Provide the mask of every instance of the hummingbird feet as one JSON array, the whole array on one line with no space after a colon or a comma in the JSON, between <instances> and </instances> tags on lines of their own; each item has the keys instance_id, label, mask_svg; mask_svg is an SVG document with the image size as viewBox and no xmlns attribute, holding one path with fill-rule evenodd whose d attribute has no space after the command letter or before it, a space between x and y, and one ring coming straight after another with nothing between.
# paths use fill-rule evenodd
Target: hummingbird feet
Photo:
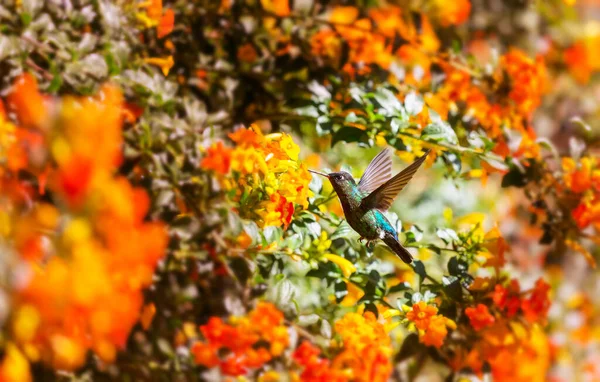
<instances>
[{"instance_id":1,"label":"hummingbird feet","mask_svg":"<svg viewBox=\"0 0 600 382\"><path fill-rule=\"evenodd\" d=\"M372 249L373 245L374 246L373 242L374 242L378 239L373 240L369 240L363 237L360 237L357 241L362 244L363 240L367 241L366 242L366 246L368 249Z\"/></svg>"}]
</instances>

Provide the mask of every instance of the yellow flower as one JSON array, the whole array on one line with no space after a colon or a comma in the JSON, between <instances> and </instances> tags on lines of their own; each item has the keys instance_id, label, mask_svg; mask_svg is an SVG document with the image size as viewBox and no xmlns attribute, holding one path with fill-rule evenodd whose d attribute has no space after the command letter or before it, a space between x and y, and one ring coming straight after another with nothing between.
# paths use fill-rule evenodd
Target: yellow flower
<instances>
[{"instance_id":1,"label":"yellow flower","mask_svg":"<svg viewBox=\"0 0 600 382\"><path fill-rule=\"evenodd\" d=\"M324 257L328 260L336 264L341 270L344 276L344 277L348 277L353 273L356 271L356 267L348 260L344 258L334 254L326 254Z\"/></svg>"},{"instance_id":2,"label":"yellow flower","mask_svg":"<svg viewBox=\"0 0 600 382\"><path fill-rule=\"evenodd\" d=\"M17 346L12 343L8 343L6 347L5 356L0 367L0 380L5 381L15 381L28 382L32 380L28 361L18 348Z\"/></svg>"},{"instance_id":3,"label":"yellow flower","mask_svg":"<svg viewBox=\"0 0 600 382\"><path fill-rule=\"evenodd\" d=\"M174 61L172 56L168 56L164 58L153 57L151 58L145 58L144 61L145 62L151 65L154 65L159 67L165 76L167 76L174 65Z\"/></svg>"}]
</instances>

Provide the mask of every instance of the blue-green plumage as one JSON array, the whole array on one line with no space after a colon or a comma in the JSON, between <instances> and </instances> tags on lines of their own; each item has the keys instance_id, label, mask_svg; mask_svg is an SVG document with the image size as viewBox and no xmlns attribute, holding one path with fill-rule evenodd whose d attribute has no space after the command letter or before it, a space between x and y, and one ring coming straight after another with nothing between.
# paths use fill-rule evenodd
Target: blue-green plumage
<instances>
[{"instance_id":1,"label":"blue-green plumage","mask_svg":"<svg viewBox=\"0 0 600 382\"><path fill-rule=\"evenodd\" d=\"M404 170L395 176L391 177L391 159L389 151L385 150L372 160L358 185L351 175L345 172L338 172L327 174L311 171L313 172L328 177L341 202L346 219L352 228L361 235L360 240L366 239L367 243L381 239L404 261L408 263L412 262L412 255L399 243L397 232L381 211L387 210L396 196L410 180L427 155L428 151Z\"/></svg>"}]
</instances>

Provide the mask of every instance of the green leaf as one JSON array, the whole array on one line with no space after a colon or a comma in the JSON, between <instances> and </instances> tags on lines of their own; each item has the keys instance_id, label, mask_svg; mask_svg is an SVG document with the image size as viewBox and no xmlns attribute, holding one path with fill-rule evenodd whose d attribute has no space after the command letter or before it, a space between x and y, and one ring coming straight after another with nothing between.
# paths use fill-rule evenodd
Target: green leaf
<instances>
[{"instance_id":1,"label":"green leaf","mask_svg":"<svg viewBox=\"0 0 600 382\"><path fill-rule=\"evenodd\" d=\"M403 361L416 355L424 351L427 348L419 342L419 336L415 333L410 333L404 340L400 349L400 350L396 356L394 361L397 363Z\"/></svg>"},{"instance_id":2,"label":"green leaf","mask_svg":"<svg viewBox=\"0 0 600 382\"><path fill-rule=\"evenodd\" d=\"M268 226L264 228L263 233L264 238L266 243L266 245L276 242L281 238L282 234L282 230L280 227L272 226Z\"/></svg>"},{"instance_id":3,"label":"green leaf","mask_svg":"<svg viewBox=\"0 0 600 382\"><path fill-rule=\"evenodd\" d=\"M368 141L368 135L366 131L354 127L348 126L344 126L333 134L331 146L335 146L340 141L351 143L356 142L364 142Z\"/></svg>"},{"instance_id":4,"label":"green leaf","mask_svg":"<svg viewBox=\"0 0 600 382\"><path fill-rule=\"evenodd\" d=\"M465 260L460 260L455 256L450 259L448 263L448 270L450 275L460 277L465 274L468 270L468 264Z\"/></svg>"},{"instance_id":5,"label":"green leaf","mask_svg":"<svg viewBox=\"0 0 600 382\"><path fill-rule=\"evenodd\" d=\"M332 335L332 329L331 325L327 320L323 319L322 318L321 323L320 333L324 338L329 339L331 339Z\"/></svg>"},{"instance_id":6,"label":"green leaf","mask_svg":"<svg viewBox=\"0 0 600 382\"><path fill-rule=\"evenodd\" d=\"M448 142L452 144L458 144L458 139L456 134L452 128L447 122L442 120L440 116L432 109L429 109L430 118L433 122L426 126L422 133L421 138L429 140L438 141L444 141Z\"/></svg>"},{"instance_id":7,"label":"green leaf","mask_svg":"<svg viewBox=\"0 0 600 382\"><path fill-rule=\"evenodd\" d=\"M426 273L424 265L421 260L414 260L411 265L411 266L415 272L416 273L421 277L421 281L422 280L426 277Z\"/></svg>"},{"instance_id":8,"label":"green leaf","mask_svg":"<svg viewBox=\"0 0 600 382\"><path fill-rule=\"evenodd\" d=\"M332 235L330 239L333 240L340 238L347 238L348 236L353 234L353 230L348 223L344 220L337 228Z\"/></svg>"},{"instance_id":9,"label":"green leaf","mask_svg":"<svg viewBox=\"0 0 600 382\"><path fill-rule=\"evenodd\" d=\"M348 293L346 282L341 280L338 280L334 285L334 294L336 298L336 303L340 303Z\"/></svg>"},{"instance_id":10,"label":"green leaf","mask_svg":"<svg viewBox=\"0 0 600 382\"><path fill-rule=\"evenodd\" d=\"M453 299L457 301L462 301L463 298L462 289L459 278L455 276L444 276L442 279L443 289L446 294Z\"/></svg>"},{"instance_id":11,"label":"green leaf","mask_svg":"<svg viewBox=\"0 0 600 382\"><path fill-rule=\"evenodd\" d=\"M284 245L288 248L292 250L299 249L303 242L303 235L300 233L295 233L287 238L286 237L285 243Z\"/></svg>"},{"instance_id":12,"label":"green leaf","mask_svg":"<svg viewBox=\"0 0 600 382\"><path fill-rule=\"evenodd\" d=\"M395 293L410 289L411 288L409 283L408 282L404 282L399 284L398 284L389 288L388 293L388 294L393 293Z\"/></svg>"},{"instance_id":13,"label":"green leaf","mask_svg":"<svg viewBox=\"0 0 600 382\"><path fill-rule=\"evenodd\" d=\"M528 182L526 173L522 173L515 165L509 172L505 174L503 178L502 177L501 187L505 188L513 186L516 187L524 187Z\"/></svg>"},{"instance_id":14,"label":"green leaf","mask_svg":"<svg viewBox=\"0 0 600 382\"><path fill-rule=\"evenodd\" d=\"M244 230L252 240L252 243L260 243L261 240L259 231L258 227L255 222L250 221L245 223L243 229L244 227Z\"/></svg>"},{"instance_id":15,"label":"green leaf","mask_svg":"<svg viewBox=\"0 0 600 382\"><path fill-rule=\"evenodd\" d=\"M287 279L283 279L274 285L273 290L271 297L273 301L277 302L278 305L283 306L287 305L293 297L295 293L295 289L292 283Z\"/></svg>"},{"instance_id":16,"label":"green leaf","mask_svg":"<svg viewBox=\"0 0 600 382\"><path fill-rule=\"evenodd\" d=\"M399 115L405 112L401 103L393 92L386 88L380 87L374 95L374 97L377 102L382 107L380 108L384 110L388 113L382 113L390 116L395 115Z\"/></svg>"}]
</instances>

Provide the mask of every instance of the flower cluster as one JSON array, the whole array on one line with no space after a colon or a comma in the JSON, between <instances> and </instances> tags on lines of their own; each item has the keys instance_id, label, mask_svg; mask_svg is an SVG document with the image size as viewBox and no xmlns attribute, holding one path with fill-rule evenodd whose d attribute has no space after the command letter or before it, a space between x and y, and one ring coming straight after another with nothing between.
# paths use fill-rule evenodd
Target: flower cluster
<instances>
[{"instance_id":1,"label":"flower cluster","mask_svg":"<svg viewBox=\"0 0 600 382\"><path fill-rule=\"evenodd\" d=\"M465 314L468 318L469 324L481 339L475 343L473 347L466 349L460 348L456 353L452 362L454 369L459 370L464 367L468 367L477 373L481 372L484 360L488 362L491 367L494 378L502 381L515 380L524 380L535 375L539 375L534 368L518 366L520 357L525 357L538 366L548 364L548 357L547 339L540 329L540 323L544 325L550 304L549 295L549 285L541 279L536 282L534 288L529 291L521 292L518 280L512 279L506 285L498 283L488 295L491 299L492 304L480 303L465 309ZM517 314L524 319L516 318Z\"/></svg>"},{"instance_id":2,"label":"flower cluster","mask_svg":"<svg viewBox=\"0 0 600 382\"><path fill-rule=\"evenodd\" d=\"M9 217L9 228L3 232L10 234L12 247L27 270L26 275L15 287L11 339L30 362L42 361L59 369L73 370L84 364L88 350L92 350L104 362L114 362L117 349L124 348L130 331L139 319L143 301L142 290L150 285L157 262L164 254L167 242L166 232L161 224L144 222L151 202L145 191L134 187L124 178L114 175L121 160L122 131L122 95L114 86L104 86L95 97L64 97L60 102L40 95L33 78L26 74L18 79L7 101L8 109L17 116L14 124L29 128L37 139L35 145L17 135L14 143L23 155L19 165L8 166L2 181L17 188L14 194L20 196L3 201ZM15 169L37 176L38 190L18 178ZM38 117L50 114L51 109L57 116L51 120ZM50 194L52 198L41 201L40 194ZM14 195L9 191L3 197Z\"/></svg>"},{"instance_id":3,"label":"flower cluster","mask_svg":"<svg viewBox=\"0 0 600 382\"><path fill-rule=\"evenodd\" d=\"M582 84L588 83L592 74L600 70L600 66L598 54L600 46L600 35L591 35L577 41L568 48L564 50L563 55L564 61L573 77Z\"/></svg>"},{"instance_id":4,"label":"flower cluster","mask_svg":"<svg viewBox=\"0 0 600 382\"><path fill-rule=\"evenodd\" d=\"M391 342L383 324L379 322L370 311L362 315L355 313L349 313L335 323L335 330L340 339L340 351L331 361L319 357L320 350L308 342L303 342L299 348L294 352L294 360L303 369L300 376L301 380L320 381L387 381L392 371L392 365L390 359L392 352Z\"/></svg>"},{"instance_id":5,"label":"flower cluster","mask_svg":"<svg viewBox=\"0 0 600 382\"><path fill-rule=\"evenodd\" d=\"M218 366L224 375L235 376L246 375L250 369L258 369L276 357L280 357L289 344L289 337L287 328L284 324L283 314L273 304L261 302L247 316L239 317L232 317L229 324L225 323L219 317L211 317L207 323L199 328L205 340L196 342L191 346L191 351L197 364L210 368Z\"/></svg>"},{"instance_id":6,"label":"flower cluster","mask_svg":"<svg viewBox=\"0 0 600 382\"><path fill-rule=\"evenodd\" d=\"M174 12L172 9L163 10L162 0L149 0L136 5L140 8L145 10L136 13L136 18L147 28L151 28L156 27L156 36L160 39L170 34L173 30L175 21Z\"/></svg>"},{"instance_id":7,"label":"flower cluster","mask_svg":"<svg viewBox=\"0 0 600 382\"><path fill-rule=\"evenodd\" d=\"M232 150L225 147L221 141L210 146L201 162L201 167L216 172L220 177L222 186L239 205L237 209L243 217L253 219L261 226L288 226L295 211L295 204L306 209L310 192L308 185L312 179L304 164L298 161L300 149L290 136L284 133L277 133L264 136L256 124L248 128L242 128L228 136L237 145Z\"/></svg>"},{"instance_id":8,"label":"flower cluster","mask_svg":"<svg viewBox=\"0 0 600 382\"><path fill-rule=\"evenodd\" d=\"M466 117L465 121L471 124L473 119L485 129L489 137L497 141L494 151L503 156L511 154L515 156L538 157L539 148L535 142L536 135L530 125L532 114L540 104L541 98L547 87L547 76L545 66L540 56L534 60L528 57L521 51L514 49L501 57L498 67L493 76L496 88L490 90L501 94L494 97L497 101L491 102L485 87L481 86L470 73L448 64L443 65L447 78L443 85L431 98L437 99L434 105L440 104L439 100L445 100L441 105L450 104L450 111L457 111L460 105L466 108L463 112ZM505 129L511 129L520 134L521 138L518 147L510 149L506 137ZM498 91L502 88L509 90L504 94ZM437 111L443 114L448 113L445 109Z\"/></svg>"},{"instance_id":9,"label":"flower cluster","mask_svg":"<svg viewBox=\"0 0 600 382\"><path fill-rule=\"evenodd\" d=\"M423 301L419 301L411 307L402 307L406 311L406 318L415 325L416 329L418 330L420 342L428 346L433 346L440 348L443 344L448 333L447 328L455 329L456 325L453 321L443 316L438 314L438 308L432 305L429 305Z\"/></svg>"},{"instance_id":10,"label":"flower cluster","mask_svg":"<svg viewBox=\"0 0 600 382\"><path fill-rule=\"evenodd\" d=\"M332 8L329 18L331 26L320 30L312 36L311 41L312 53L337 67L341 65L343 70L350 74L364 74L370 72L370 65L376 65L387 70L395 59L409 65L418 65L424 70L428 70L431 60L430 55L436 52L439 47L439 42L426 15L422 15L421 23L418 28L414 25L406 21L402 9L396 6L377 7L370 9L365 18L359 18L359 10L352 6ZM344 44L348 44L348 55L347 62L341 62L344 50ZM394 41L397 37L410 43L395 46Z\"/></svg>"},{"instance_id":11,"label":"flower cluster","mask_svg":"<svg viewBox=\"0 0 600 382\"><path fill-rule=\"evenodd\" d=\"M563 176L562 179L566 188L571 192L578 195L580 198L579 204L572 210L572 215L578 227L582 229L593 223L596 227L600 221L600 168L597 162L597 158L585 156L581 158L577 164L573 158L567 157L563 158L562 163Z\"/></svg>"}]
</instances>

